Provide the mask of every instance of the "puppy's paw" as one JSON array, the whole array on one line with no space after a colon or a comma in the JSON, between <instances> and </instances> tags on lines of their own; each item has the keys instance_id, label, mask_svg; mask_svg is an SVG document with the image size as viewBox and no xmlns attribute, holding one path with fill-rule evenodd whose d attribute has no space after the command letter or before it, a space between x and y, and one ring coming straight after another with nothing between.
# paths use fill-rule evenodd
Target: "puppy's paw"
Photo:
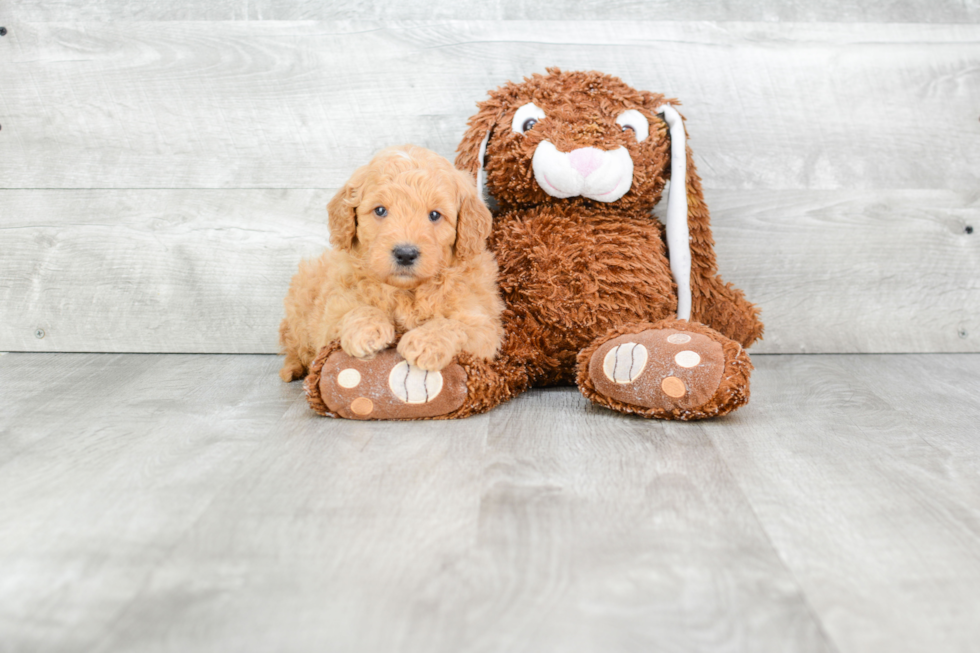
<instances>
[{"instance_id":1,"label":"puppy's paw","mask_svg":"<svg viewBox=\"0 0 980 653\"><path fill-rule=\"evenodd\" d=\"M423 370L430 371L439 371L446 367L459 352L456 334L420 327L407 332L401 339L397 348L398 353L410 364Z\"/></svg>"},{"instance_id":2,"label":"puppy's paw","mask_svg":"<svg viewBox=\"0 0 980 653\"><path fill-rule=\"evenodd\" d=\"M348 354L357 358L364 359L373 358L375 354L389 346L394 339L395 333L393 325L387 322L373 322L368 324L362 324L344 331L341 336L341 347Z\"/></svg>"},{"instance_id":3,"label":"puppy's paw","mask_svg":"<svg viewBox=\"0 0 980 653\"><path fill-rule=\"evenodd\" d=\"M306 369L298 359L287 357L285 362L279 373L281 379L287 383L304 377L306 373Z\"/></svg>"}]
</instances>

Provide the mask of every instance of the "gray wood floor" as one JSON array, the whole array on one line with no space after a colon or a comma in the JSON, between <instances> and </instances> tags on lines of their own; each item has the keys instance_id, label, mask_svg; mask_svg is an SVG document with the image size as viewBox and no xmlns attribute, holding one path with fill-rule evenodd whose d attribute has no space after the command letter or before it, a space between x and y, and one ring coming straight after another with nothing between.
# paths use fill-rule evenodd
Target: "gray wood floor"
<instances>
[{"instance_id":1,"label":"gray wood floor","mask_svg":"<svg viewBox=\"0 0 980 653\"><path fill-rule=\"evenodd\" d=\"M39 354L0 354L0 652L24 651L556 651L966 651L980 648L980 355L757 356L751 404L728 418L694 425L645 421L593 408L572 388L533 392L484 416L456 422L360 423L320 419L307 410L299 384L284 385L274 376L280 360L270 356Z\"/></svg>"}]
</instances>

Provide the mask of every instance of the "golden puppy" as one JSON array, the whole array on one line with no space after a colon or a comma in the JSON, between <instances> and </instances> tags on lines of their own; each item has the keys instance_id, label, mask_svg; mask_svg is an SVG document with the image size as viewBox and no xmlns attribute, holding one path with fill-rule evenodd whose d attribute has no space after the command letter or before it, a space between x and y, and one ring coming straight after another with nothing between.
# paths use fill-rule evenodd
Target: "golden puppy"
<instances>
[{"instance_id":1,"label":"golden puppy","mask_svg":"<svg viewBox=\"0 0 980 653\"><path fill-rule=\"evenodd\" d=\"M279 375L286 382L303 377L319 350L336 339L350 356L367 359L392 344L398 333L403 333L396 350L411 364L425 370L442 370L461 350L486 359L493 358L499 347L502 334L500 315L504 308L496 286L497 265L484 245L491 229L491 215L479 196L471 178L454 168L447 160L424 148L407 145L380 151L368 165L359 168L328 204L331 249L315 260L302 262L285 299L286 316L280 327L280 347L286 358Z\"/></svg>"}]
</instances>

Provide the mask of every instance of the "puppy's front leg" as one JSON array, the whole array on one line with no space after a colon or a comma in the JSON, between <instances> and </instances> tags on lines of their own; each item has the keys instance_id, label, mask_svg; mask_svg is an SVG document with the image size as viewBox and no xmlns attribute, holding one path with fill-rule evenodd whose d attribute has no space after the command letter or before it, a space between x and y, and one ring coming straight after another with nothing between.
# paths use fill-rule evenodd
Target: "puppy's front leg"
<instances>
[{"instance_id":1,"label":"puppy's front leg","mask_svg":"<svg viewBox=\"0 0 980 653\"><path fill-rule=\"evenodd\" d=\"M354 357L368 359L391 344L395 335L395 329L388 317L378 308L370 306L360 306L347 313L342 320L341 329L341 347L348 354Z\"/></svg>"},{"instance_id":2,"label":"puppy's front leg","mask_svg":"<svg viewBox=\"0 0 980 653\"><path fill-rule=\"evenodd\" d=\"M409 363L424 370L437 371L446 367L461 350L466 340L465 325L455 320L437 317L407 332L400 340L397 350Z\"/></svg>"}]
</instances>

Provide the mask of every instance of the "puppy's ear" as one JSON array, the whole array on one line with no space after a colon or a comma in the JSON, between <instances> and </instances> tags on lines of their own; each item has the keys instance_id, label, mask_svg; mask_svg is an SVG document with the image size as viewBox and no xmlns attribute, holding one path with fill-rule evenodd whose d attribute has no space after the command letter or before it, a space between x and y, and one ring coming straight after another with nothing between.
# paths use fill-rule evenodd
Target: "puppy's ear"
<instances>
[{"instance_id":1,"label":"puppy's ear","mask_svg":"<svg viewBox=\"0 0 980 653\"><path fill-rule=\"evenodd\" d=\"M474 256L485 249L486 240L490 234L492 223L491 213L480 197L474 181L461 171L457 171L457 199L458 207L456 231L455 254L457 258L465 259Z\"/></svg>"},{"instance_id":2,"label":"puppy's ear","mask_svg":"<svg viewBox=\"0 0 980 653\"><path fill-rule=\"evenodd\" d=\"M356 237L357 224L356 219L356 211L361 199L363 185L366 180L368 169L366 165L355 171L351 177L334 196L327 205L330 234L330 243L336 249L349 252L352 248Z\"/></svg>"}]
</instances>

